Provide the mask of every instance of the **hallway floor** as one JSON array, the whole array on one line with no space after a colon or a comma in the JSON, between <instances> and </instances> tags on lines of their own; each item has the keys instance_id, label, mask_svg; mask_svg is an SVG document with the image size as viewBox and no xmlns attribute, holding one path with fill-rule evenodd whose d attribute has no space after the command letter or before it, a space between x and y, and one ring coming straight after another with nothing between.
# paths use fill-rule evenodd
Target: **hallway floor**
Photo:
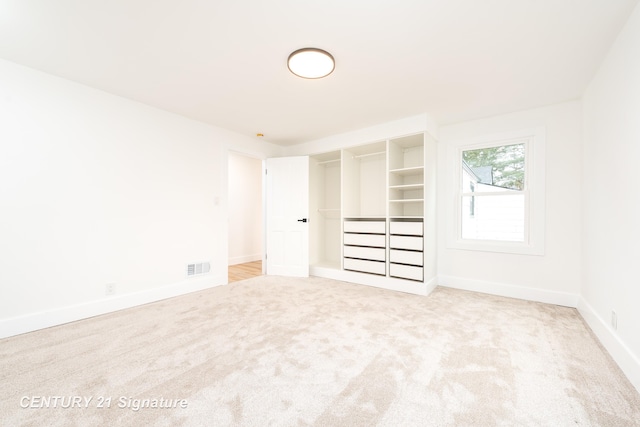
<instances>
[{"instance_id":1,"label":"hallway floor","mask_svg":"<svg viewBox=\"0 0 640 427\"><path fill-rule=\"evenodd\" d=\"M262 274L262 261L254 261L254 262L232 265L228 266L228 282L230 283L263 275Z\"/></svg>"}]
</instances>

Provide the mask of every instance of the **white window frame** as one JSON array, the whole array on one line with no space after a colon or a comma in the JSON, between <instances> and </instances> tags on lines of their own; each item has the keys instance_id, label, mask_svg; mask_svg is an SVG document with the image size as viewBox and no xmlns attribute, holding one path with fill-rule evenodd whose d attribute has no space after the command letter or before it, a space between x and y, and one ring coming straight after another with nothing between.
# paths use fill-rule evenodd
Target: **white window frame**
<instances>
[{"instance_id":1,"label":"white window frame","mask_svg":"<svg viewBox=\"0 0 640 427\"><path fill-rule=\"evenodd\" d=\"M452 195L447 211L448 232L447 237L447 248L456 249L531 255L544 255L545 219L545 151L546 129L542 127L483 136L477 138L454 141L447 146L447 163L450 167L451 172L448 176L447 194ZM462 239L462 202L463 196L474 195L480 197L500 197L499 192L494 195L479 195L462 191L462 152L476 149L517 144L525 141L525 186L523 191L517 192L525 196L524 229L524 242L499 241L479 239Z\"/></svg>"}]
</instances>

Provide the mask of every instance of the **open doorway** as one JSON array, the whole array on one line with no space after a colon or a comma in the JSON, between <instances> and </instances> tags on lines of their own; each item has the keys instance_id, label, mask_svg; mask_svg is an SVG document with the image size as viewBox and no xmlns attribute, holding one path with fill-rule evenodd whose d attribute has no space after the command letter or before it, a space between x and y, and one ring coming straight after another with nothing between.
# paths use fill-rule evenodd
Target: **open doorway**
<instances>
[{"instance_id":1,"label":"open doorway","mask_svg":"<svg viewBox=\"0 0 640 427\"><path fill-rule=\"evenodd\" d=\"M228 260L228 279L229 283L261 275L263 270L262 266L263 252L263 219L262 160L240 153L230 151L228 155L228 195L229 217Z\"/></svg>"}]
</instances>

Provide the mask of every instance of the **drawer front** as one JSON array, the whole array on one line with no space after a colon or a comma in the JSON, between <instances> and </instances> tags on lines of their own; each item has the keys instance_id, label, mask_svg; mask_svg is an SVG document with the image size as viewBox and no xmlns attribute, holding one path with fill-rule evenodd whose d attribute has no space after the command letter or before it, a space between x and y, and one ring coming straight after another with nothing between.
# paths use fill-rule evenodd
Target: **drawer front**
<instances>
[{"instance_id":1,"label":"drawer front","mask_svg":"<svg viewBox=\"0 0 640 427\"><path fill-rule=\"evenodd\" d=\"M416 250L423 251L423 237L402 236L398 236L390 235L390 248L399 249L403 249Z\"/></svg>"},{"instance_id":2,"label":"drawer front","mask_svg":"<svg viewBox=\"0 0 640 427\"><path fill-rule=\"evenodd\" d=\"M344 221L344 232L363 233L373 233L386 234L386 225L385 221Z\"/></svg>"},{"instance_id":3,"label":"drawer front","mask_svg":"<svg viewBox=\"0 0 640 427\"><path fill-rule=\"evenodd\" d=\"M390 249L390 262L396 263L409 264L417 266L423 266L424 257L423 252L419 252L399 250Z\"/></svg>"},{"instance_id":4,"label":"drawer front","mask_svg":"<svg viewBox=\"0 0 640 427\"><path fill-rule=\"evenodd\" d=\"M423 268L419 267L403 265L395 264L390 264L390 276L393 277L401 278L419 281L423 281Z\"/></svg>"},{"instance_id":5,"label":"drawer front","mask_svg":"<svg viewBox=\"0 0 640 427\"><path fill-rule=\"evenodd\" d=\"M349 245L368 246L385 248L386 247L385 243L386 237L384 234L380 235L372 234L358 234L344 233L344 244Z\"/></svg>"},{"instance_id":6,"label":"drawer front","mask_svg":"<svg viewBox=\"0 0 640 427\"><path fill-rule=\"evenodd\" d=\"M347 270L356 271L375 274L381 275L385 275L385 263L381 262L361 260L356 259L344 258L344 269Z\"/></svg>"},{"instance_id":7,"label":"drawer front","mask_svg":"<svg viewBox=\"0 0 640 427\"><path fill-rule=\"evenodd\" d=\"M390 234L397 234L408 235L423 236L423 222L403 222L392 221L390 224Z\"/></svg>"},{"instance_id":8,"label":"drawer front","mask_svg":"<svg viewBox=\"0 0 640 427\"><path fill-rule=\"evenodd\" d=\"M344 246L344 257L357 258L362 259L382 261L386 260L385 252L386 252L384 248L376 248L353 246Z\"/></svg>"}]
</instances>

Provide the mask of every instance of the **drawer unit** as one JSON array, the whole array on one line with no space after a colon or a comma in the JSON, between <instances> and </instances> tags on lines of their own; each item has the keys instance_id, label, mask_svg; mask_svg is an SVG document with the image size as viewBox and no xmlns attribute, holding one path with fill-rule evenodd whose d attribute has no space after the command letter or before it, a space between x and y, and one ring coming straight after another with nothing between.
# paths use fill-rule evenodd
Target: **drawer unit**
<instances>
[{"instance_id":1,"label":"drawer unit","mask_svg":"<svg viewBox=\"0 0 640 427\"><path fill-rule=\"evenodd\" d=\"M344 223L344 233L363 233L386 234L386 225L385 221L362 221L346 220Z\"/></svg>"},{"instance_id":2,"label":"drawer unit","mask_svg":"<svg viewBox=\"0 0 640 427\"><path fill-rule=\"evenodd\" d=\"M413 251L399 250L391 249L389 252L389 258L391 263L408 264L416 266L423 266L424 258L422 251Z\"/></svg>"},{"instance_id":3,"label":"drawer unit","mask_svg":"<svg viewBox=\"0 0 640 427\"><path fill-rule=\"evenodd\" d=\"M375 261L356 259L348 258L344 258L344 269L347 270L355 271L374 274L381 275L386 275L386 269L384 261Z\"/></svg>"},{"instance_id":4,"label":"drawer unit","mask_svg":"<svg viewBox=\"0 0 640 427\"><path fill-rule=\"evenodd\" d=\"M400 264L396 264L390 263L390 271L389 276L393 277L412 280L419 281L423 281L423 267L406 265Z\"/></svg>"},{"instance_id":5,"label":"drawer unit","mask_svg":"<svg viewBox=\"0 0 640 427\"><path fill-rule=\"evenodd\" d=\"M424 233L423 220L410 220L391 220L389 228L389 262L389 276L392 277L423 282L424 280L424 273L423 269L424 261L424 240L423 242Z\"/></svg>"},{"instance_id":6,"label":"drawer unit","mask_svg":"<svg viewBox=\"0 0 640 427\"><path fill-rule=\"evenodd\" d=\"M395 235L404 235L423 236L423 223L419 222L391 221L390 224L390 234Z\"/></svg>"},{"instance_id":7,"label":"drawer unit","mask_svg":"<svg viewBox=\"0 0 640 427\"><path fill-rule=\"evenodd\" d=\"M347 270L380 275L386 275L386 220L358 219L345 219L343 226L343 268Z\"/></svg>"},{"instance_id":8,"label":"drawer unit","mask_svg":"<svg viewBox=\"0 0 640 427\"><path fill-rule=\"evenodd\" d=\"M366 219L345 219L343 226L343 266L344 270L366 273L422 282L424 278L423 266L424 262L423 243L423 222L419 220L390 220L388 228L386 221Z\"/></svg>"},{"instance_id":9,"label":"drawer unit","mask_svg":"<svg viewBox=\"0 0 640 427\"><path fill-rule=\"evenodd\" d=\"M375 247L386 248L386 236L383 234L360 234L344 233L344 245L350 245Z\"/></svg>"},{"instance_id":10,"label":"drawer unit","mask_svg":"<svg viewBox=\"0 0 640 427\"><path fill-rule=\"evenodd\" d=\"M423 236L403 236L391 235L389 244L390 248L395 249L401 249L423 251Z\"/></svg>"},{"instance_id":11,"label":"drawer unit","mask_svg":"<svg viewBox=\"0 0 640 427\"><path fill-rule=\"evenodd\" d=\"M385 252L385 248L377 248L354 246L344 246L344 257L352 258L373 260L380 261L386 261Z\"/></svg>"}]
</instances>

